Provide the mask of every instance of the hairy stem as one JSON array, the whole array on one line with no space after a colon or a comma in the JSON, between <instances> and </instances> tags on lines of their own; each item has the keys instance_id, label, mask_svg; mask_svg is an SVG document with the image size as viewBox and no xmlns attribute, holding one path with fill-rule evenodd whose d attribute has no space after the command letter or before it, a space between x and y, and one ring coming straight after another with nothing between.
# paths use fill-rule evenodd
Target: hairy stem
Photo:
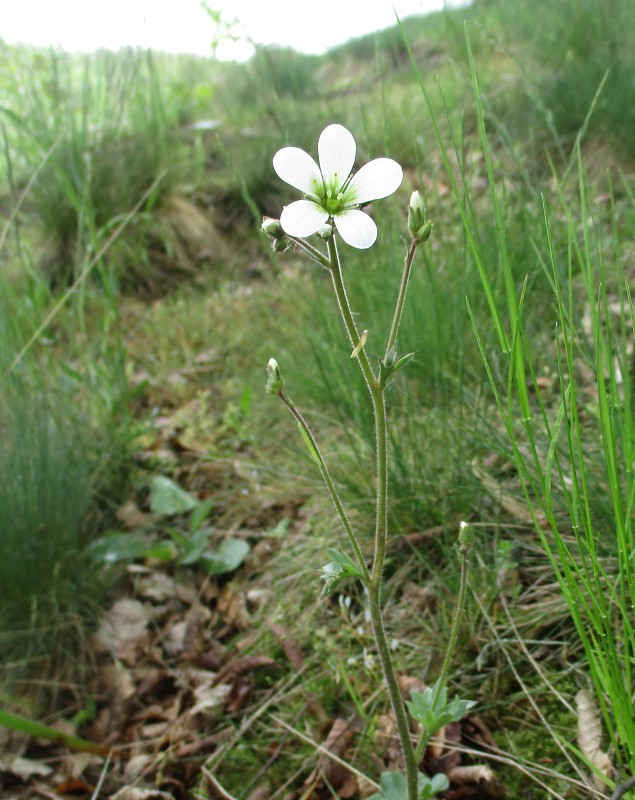
<instances>
[{"instance_id":1,"label":"hairy stem","mask_svg":"<svg viewBox=\"0 0 635 800\"><path fill-rule=\"evenodd\" d=\"M296 237L288 236L289 240L293 242L298 247L304 251L310 258L326 269L330 269L330 259L322 252L305 240Z\"/></svg>"},{"instance_id":2,"label":"hairy stem","mask_svg":"<svg viewBox=\"0 0 635 800\"><path fill-rule=\"evenodd\" d=\"M412 266L416 249L420 242L413 236L404 263L404 268L393 319L386 346L384 358L385 360L396 343L398 331L400 324Z\"/></svg>"},{"instance_id":3,"label":"hairy stem","mask_svg":"<svg viewBox=\"0 0 635 800\"><path fill-rule=\"evenodd\" d=\"M356 356L370 395L375 423L376 449L376 511L375 550L368 590L370 616L378 652L395 717L403 753L408 796L408 800L417 800L417 765L414 749L411 741L407 714L398 684L382 621L380 596L388 530L388 444L386 408L384 391L375 375L362 345ZM335 292L348 337L353 347L357 347L360 337L349 303L344 283L335 238L328 240L330 269ZM400 294L402 305L405 292L404 287Z\"/></svg>"}]
</instances>

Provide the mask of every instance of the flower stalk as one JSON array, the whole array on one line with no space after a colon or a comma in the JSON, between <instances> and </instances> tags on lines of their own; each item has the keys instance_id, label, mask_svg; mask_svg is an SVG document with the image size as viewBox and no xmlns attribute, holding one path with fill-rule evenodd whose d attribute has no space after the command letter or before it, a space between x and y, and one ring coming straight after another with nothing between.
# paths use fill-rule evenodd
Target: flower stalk
<instances>
[{"instance_id":1,"label":"flower stalk","mask_svg":"<svg viewBox=\"0 0 635 800\"><path fill-rule=\"evenodd\" d=\"M371 625L402 748L405 774L404 800L418 800L419 787L427 780L417 769L429 737L424 734L415 748L412 740L406 706L400 690L382 618L381 594L388 535L388 439L386 389L394 373L410 362L414 354L397 355L397 339L417 247L429 238L432 228L419 192L411 195L408 220L410 240L385 352L375 372L365 350L368 331L359 332L349 303L337 244L338 234L349 246L364 249L373 245L377 235L376 223L361 209L368 201L385 197L395 191L401 183L402 171L398 163L386 158L374 159L353 176L356 147L352 136L342 125L330 125L323 132L318 142L319 164L308 154L296 147L282 148L274 157L273 166L280 178L303 192L304 198L284 207L280 220L266 220L263 229L272 239L275 247L282 248L292 243L312 260L329 271L344 328L368 391L374 418L376 454L375 488L376 492L374 548L372 563L367 565L359 540L349 521L338 493L309 425L288 394L277 362L271 358L268 367L268 391L279 397L296 421L305 442L319 468L356 559L357 567L348 555L329 549L333 561L324 569L327 594L343 577L358 576L367 591ZM447 679L451 656L456 644L467 584L467 553L470 547L469 536L462 528L459 549L463 556L459 597L449 642L434 700L435 707L441 696L441 690ZM448 787L446 776L434 776L434 793ZM326 243L326 254L306 240L314 234Z\"/></svg>"}]
</instances>

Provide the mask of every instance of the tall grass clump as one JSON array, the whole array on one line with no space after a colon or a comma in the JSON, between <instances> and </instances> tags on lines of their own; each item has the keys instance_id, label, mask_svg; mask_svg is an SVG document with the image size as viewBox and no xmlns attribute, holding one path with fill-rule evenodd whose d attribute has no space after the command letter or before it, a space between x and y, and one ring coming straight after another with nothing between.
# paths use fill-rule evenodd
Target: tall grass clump
<instances>
[{"instance_id":1,"label":"tall grass clump","mask_svg":"<svg viewBox=\"0 0 635 800\"><path fill-rule=\"evenodd\" d=\"M11 163L17 182L30 173L46 153L45 162L31 188L26 209L36 220L40 233L31 243L31 261L39 261L54 285L65 285L77 277L123 214L129 211L158 177L163 176L123 237L129 247L112 248L101 264L109 264L119 281L126 281L125 267L132 268L153 241L161 243L165 253L172 249L169 226L148 212L158 211L178 179L185 154L175 130L176 121L165 106L160 78L152 54L133 51L101 52L81 58L52 50L48 52L15 50L15 90L2 110L8 143L4 155Z\"/></svg>"},{"instance_id":2,"label":"tall grass clump","mask_svg":"<svg viewBox=\"0 0 635 800\"><path fill-rule=\"evenodd\" d=\"M77 679L78 656L81 652L98 596L99 581L88 569L81 553L89 535L86 524L94 497L96 463L86 425L60 403L51 403L51 396L31 380L13 378L2 382L2 434L0 445L0 581L4 591L0 617L0 659L6 679L52 675L51 688L55 691L55 679ZM13 689L20 694L25 687Z\"/></svg>"},{"instance_id":3,"label":"tall grass clump","mask_svg":"<svg viewBox=\"0 0 635 800\"><path fill-rule=\"evenodd\" d=\"M632 79L635 68L635 6L628 0L563 0L555 4L548 0L501 2L497 0L476 0L470 14L475 24L482 25L499 44L517 59L527 95L523 98L514 93L502 113L513 121L519 129L530 127L545 145L545 133L550 130L571 141L584 123L598 90L602 86L590 124L593 133L610 141L626 154L632 153L635 142L635 86Z\"/></svg>"},{"instance_id":4,"label":"tall grass clump","mask_svg":"<svg viewBox=\"0 0 635 800\"><path fill-rule=\"evenodd\" d=\"M529 233L536 266L543 271L542 284L549 288L551 311L545 315L544 288L538 293L514 268L509 247L509 220L501 186L503 171L490 146L491 124L485 119L484 102L468 42L479 142L486 164L489 210L496 232L496 273L484 256L478 221L473 212L476 198L464 194L465 176L451 177L473 263L481 278L481 293L487 297L487 316L473 312L471 295L467 301L482 357L508 443L508 455L514 465L537 534L554 573L585 658L574 665L580 690L588 691L600 709L609 747L590 749L580 737L577 746L570 741L558 742L574 758L581 758L600 786L618 787L634 772L635 734L632 697L632 669L635 638L632 621L635 484L635 457L633 339L634 313L624 246L626 233L617 222L617 195L612 190L604 208L596 203L586 173L578 140L565 173L553 172L550 191L532 198L537 222ZM495 290L495 274L500 274L505 291L501 296ZM553 374L557 390L550 393L544 375ZM441 151L450 167L449 150L439 136ZM537 320L546 328L539 337ZM571 698L559 698L571 708Z\"/></svg>"}]
</instances>

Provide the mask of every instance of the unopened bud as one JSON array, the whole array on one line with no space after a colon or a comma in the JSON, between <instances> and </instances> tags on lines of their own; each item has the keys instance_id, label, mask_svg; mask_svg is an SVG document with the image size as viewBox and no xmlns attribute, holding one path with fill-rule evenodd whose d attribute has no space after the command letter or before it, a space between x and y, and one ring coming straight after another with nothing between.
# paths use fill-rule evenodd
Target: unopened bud
<instances>
[{"instance_id":1,"label":"unopened bud","mask_svg":"<svg viewBox=\"0 0 635 800\"><path fill-rule=\"evenodd\" d=\"M420 243L425 241L430 237L433 225L431 221L426 219L426 209L422 197L418 191L414 191L411 196L409 208L408 221L408 229L413 238Z\"/></svg>"},{"instance_id":2,"label":"unopened bud","mask_svg":"<svg viewBox=\"0 0 635 800\"><path fill-rule=\"evenodd\" d=\"M285 237L277 238L272 237L271 242L272 248L274 252L283 252L289 248L290 244L289 240Z\"/></svg>"},{"instance_id":3,"label":"unopened bud","mask_svg":"<svg viewBox=\"0 0 635 800\"><path fill-rule=\"evenodd\" d=\"M264 218L261 226L261 230L268 235L275 238L279 238L284 235L282 228L279 221L272 218Z\"/></svg>"},{"instance_id":4,"label":"unopened bud","mask_svg":"<svg viewBox=\"0 0 635 800\"><path fill-rule=\"evenodd\" d=\"M411 196L410 200L408 218L408 229L414 237L417 233L425 223L425 206L422 197L418 191L414 191Z\"/></svg>"},{"instance_id":5,"label":"unopened bud","mask_svg":"<svg viewBox=\"0 0 635 800\"><path fill-rule=\"evenodd\" d=\"M419 230L415 235L415 238L420 242L427 241L430 237L433 227L432 221L428 220Z\"/></svg>"},{"instance_id":6,"label":"unopened bud","mask_svg":"<svg viewBox=\"0 0 635 800\"><path fill-rule=\"evenodd\" d=\"M333 234L333 226L325 222L319 229L317 233L321 238L326 240L330 238Z\"/></svg>"},{"instance_id":7,"label":"unopened bud","mask_svg":"<svg viewBox=\"0 0 635 800\"><path fill-rule=\"evenodd\" d=\"M458 542L460 551L465 552L469 550L474 545L475 539L475 535L472 529L468 523L464 521L461 521L459 528Z\"/></svg>"},{"instance_id":8,"label":"unopened bud","mask_svg":"<svg viewBox=\"0 0 635 800\"><path fill-rule=\"evenodd\" d=\"M277 362L274 358L270 358L267 367L267 381L266 392L279 395L284 390L284 382Z\"/></svg>"}]
</instances>

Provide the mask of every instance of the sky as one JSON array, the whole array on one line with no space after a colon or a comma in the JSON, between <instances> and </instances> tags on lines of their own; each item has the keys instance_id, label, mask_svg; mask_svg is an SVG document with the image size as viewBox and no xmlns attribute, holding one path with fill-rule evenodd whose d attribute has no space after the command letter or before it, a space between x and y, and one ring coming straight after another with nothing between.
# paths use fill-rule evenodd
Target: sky
<instances>
[{"instance_id":1,"label":"sky","mask_svg":"<svg viewBox=\"0 0 635 800\"><path fill-rule=\"evenodd\" d=\"M201 0L55 0L0 0L0 38L9 43L22 42L40 46L59 46L67 50L88 52L100 48L117 49L129 45L169 52L185 52L208 55L218 30L202 7ZM320 53L347 40L395 24L395 12L402 18L417 13L424 13L444 7L444 0L321 0L317 2L302 0L207 0L207 6L222 13L223 25L235 23L231 29L240 39L233 43L223 37L217 49L217 57L243 60L251 55L252 49L249 40L262 44L286 45L305 53ZM467 0L446 0L447 5L463 5Z\"/></svg>"}]
</instances>

